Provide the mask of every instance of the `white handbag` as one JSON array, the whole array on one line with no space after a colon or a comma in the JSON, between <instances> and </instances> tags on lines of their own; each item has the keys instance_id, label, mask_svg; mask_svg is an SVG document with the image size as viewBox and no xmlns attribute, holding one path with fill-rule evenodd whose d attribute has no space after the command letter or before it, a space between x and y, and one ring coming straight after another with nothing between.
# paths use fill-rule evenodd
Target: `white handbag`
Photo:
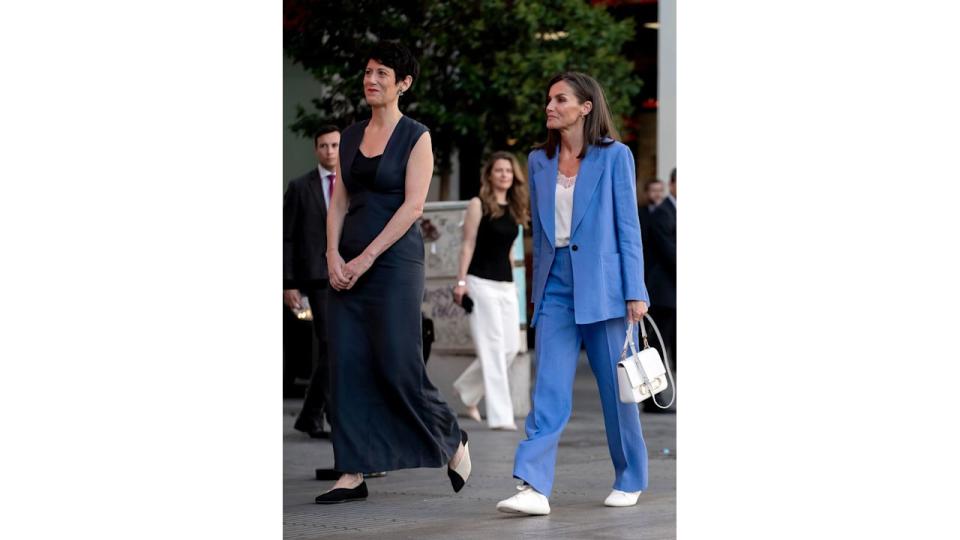
<instances>
[{"instance_id":1,"label":"white handbag","mask_svg":"<svg viewBox=\"0 0 960 540\"><path fill-rule=\"evenodd\" d=\"M649 346L645 325L641 319L640 328L644 348L638 353L633 338L633 323L628 324L625 341L617 367L617 376L620 401L624 403L638 403L650 397L657 406L664 409L669 408L676 399L676 390L672 375L669 370L669 362L665 351L666 367L657 350ZM654 396L670 386L674 386L673 396L667 405L661 405ZM661 348L665 350L664 342L656 325L652 318L646 313L645 318L650 322L660 342ZM630 347L631 355L627 356L627 348Z\"/></svg>"}]
</instances>

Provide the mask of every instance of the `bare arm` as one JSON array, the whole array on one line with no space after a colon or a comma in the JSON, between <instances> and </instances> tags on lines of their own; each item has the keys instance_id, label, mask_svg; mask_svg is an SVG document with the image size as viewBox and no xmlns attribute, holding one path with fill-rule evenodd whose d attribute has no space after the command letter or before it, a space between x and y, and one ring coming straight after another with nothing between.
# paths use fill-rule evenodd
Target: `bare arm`
<instances>
[{"instance_id":1,"label":"bare arm","mask_svg":"<svg viewBox=\"0 0 960 540\"><path fill-rule=\"evenodd\" d=\"M326 232L327 238L327 250L326 254L330 286L336 290L345 289L348 285L348 281L343 273L343 260L339 253L339 242L345 217L349 204L349 199L345 185L341 181L333 191L327 212ZM336 168L336 176L339 180L343 178L339 162Z\"/></svg>"},{"instance_id":2,"label":"bare arm","mask_svg":"<svg viewBox=\"0 0 960 540\"><path fill-rule=\"evenodd\" d=\"M473 197L469 202L464 218L462 246L460 256L458 278L458 282L464 280L472 260L476 245L476 239L480 221L482 216L482 205L479 198ZM466 286L462 287L458 285L454 290L454 298L456 303L460 305L463 295L469 292Z\"/></svg>"},{"instance_id":3,"label":"bare arm","mask_svg":"<svg viewBox=\"0 0 960 540\"><path fill-rule=\"evenodd\" d=\"M433 174L434 165L431 140L429 132L425 132L414 146L407 163L405 183L405 199L384 228L360 255L346 264L344 271L352 286L360 276L367 271L381 254L407 233L411 226L422 216L425 202Z\"/></svg>"}]
</instances>

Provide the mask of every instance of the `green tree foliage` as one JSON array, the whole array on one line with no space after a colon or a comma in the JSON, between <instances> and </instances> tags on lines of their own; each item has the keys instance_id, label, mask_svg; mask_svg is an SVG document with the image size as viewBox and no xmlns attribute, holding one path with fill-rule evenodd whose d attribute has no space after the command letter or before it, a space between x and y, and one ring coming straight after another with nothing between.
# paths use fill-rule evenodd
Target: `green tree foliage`
<instances>
[{"instance_id":1,"label":"green tree foliage","mask_svg":"<svg viewBox=\"0 0 960 540\"><path fill-rule=\"evenodd\" d=\"M324 91L307 107L299 106L297 120L290 128L307 136L318 123L332 121L344 126L370 115L363 100L362 79L366 51L378 39L400 39L421 61L421 76L401 99L402 110L431 128L438 165L442 172L449 170L452 147L473 155L477 162L486 151L505 149L524 154L536 142L545 139L544 114L546 83L551 76L563 70L578 70L593 75L604 88L615 117L630 116L634 111L633 97L640 92L642 82L633 73L632 63L620 55L621 48L634 34L634 20L616 21L602 6L592 6L584 0L513 1L495 0L399 1L364 0L345 2L313 0L286 0L284 18L284 45L286 54L309 70L321 83Z\"/></svg>"}]
</instances>

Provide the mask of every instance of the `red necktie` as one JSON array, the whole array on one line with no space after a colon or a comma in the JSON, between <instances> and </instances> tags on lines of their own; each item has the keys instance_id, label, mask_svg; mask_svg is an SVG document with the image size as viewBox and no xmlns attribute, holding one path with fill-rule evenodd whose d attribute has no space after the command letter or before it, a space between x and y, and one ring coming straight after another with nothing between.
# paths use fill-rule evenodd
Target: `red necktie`
<instances>
[{"instance_id":1,"label":"red necktie","mask_svg":"<svg viewBox=\"0 0 960 540\"><path fill-rule=\"evenodd\" d=\"M328 201L332 201L332 194L336 179L335 173L327 175L328 185Z\"/></svg>"}]
</instances>

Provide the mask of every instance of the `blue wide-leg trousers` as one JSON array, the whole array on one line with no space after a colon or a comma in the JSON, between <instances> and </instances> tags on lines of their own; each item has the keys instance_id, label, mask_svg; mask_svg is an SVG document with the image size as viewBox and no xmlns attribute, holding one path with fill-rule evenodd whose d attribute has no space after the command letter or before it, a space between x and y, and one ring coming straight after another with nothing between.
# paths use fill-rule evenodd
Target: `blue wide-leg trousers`
<instances>
[{"instance_id":1,"label":"blue wide-leg trousers","mask_svg":"<svg viewBox=\"0 0 960 540\"><path fill-rule=\"evenodd\" d=\"M616 367L625 337L626 321L621 318L579 325L575 322L573 296L573 275L569 248L558 248L545 287L536 326L536 348L537 370L531 410L525 424L526 439L520 443L515 456L514 477L524 481L540 493L549 496L552 490L558 443L572 411L573 386L580 348L584 344L599 390L609 451L615 472L614 489L630 492L646 490L648 481L648 456L641 428L638 407L635 403L622 404L618 398Z\"/></svg>"}]
</instances>

